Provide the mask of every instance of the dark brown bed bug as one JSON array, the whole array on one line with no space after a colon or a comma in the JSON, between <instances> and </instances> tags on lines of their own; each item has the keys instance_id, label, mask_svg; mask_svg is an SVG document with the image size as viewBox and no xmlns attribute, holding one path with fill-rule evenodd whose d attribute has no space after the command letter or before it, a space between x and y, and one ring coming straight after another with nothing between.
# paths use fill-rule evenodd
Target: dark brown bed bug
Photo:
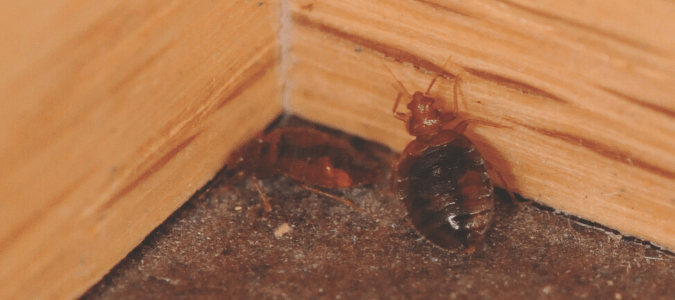
<instances>
[{"instance_id":1,"label":"dark brown bed bug","mask_svg":"<svg viewBox=\"0 0 675 300\"><path fill-rule=\"evenodd\" d=\"M451 129L443 128L457 118L458 108L457 98L458 78L454 80L454 112L442 112L437 106L437 100L431 97L429 93L438 76L431 81L425 93L418 91L410 95L402 84L385 65L398 84L400 91L393 108L394 117L406 123L408 132L416 138L407 145L393 169L394 191L407 208L408 216L417 231L434 244L452 252L473 253L478 243L482 241L493 220L494 203L493 186L488 175L485 162L475 146L463 133L469 123L478 123L498 127L505 127L485 121L469 119L463 120ZM407 106L409 113L396 113L403 92L411 99Z\"/></svg>"},{"instance_id":2,"label":"dark brown bed bug","mask_svg":"<svg viewBox=\"0 0 675 300\"><path fill-rule=\"evenodd\" d=\"M374 183L379 177L379 173L376 167L377 163L374 159L356 150L348 141L309 127L291 127L276 129L266 134L261 134L240 147L229 156L227 163L227 170L237 171L235 176L242 179L250 176L254 184L264 201L265 209L265 214L271 210L271 204L259 185L258 180L272 177L279 174L283 174L293 179L302 187L315 193L337 200L357 210L362 210L348 199L328 193L320 188L341 188L354 187Z\"/></svg>"}]
</instances>

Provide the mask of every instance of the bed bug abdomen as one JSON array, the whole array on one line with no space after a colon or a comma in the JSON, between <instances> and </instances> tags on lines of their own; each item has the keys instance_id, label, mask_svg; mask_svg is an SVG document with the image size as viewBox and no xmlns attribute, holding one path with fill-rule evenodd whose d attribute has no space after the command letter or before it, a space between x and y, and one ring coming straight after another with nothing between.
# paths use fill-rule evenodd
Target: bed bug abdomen
<instances>
[{"instance_id":1,"label":"bed bug abdomen","mask_svg":"<svg viewBox=\"0 0 675 300\"><path fill-rule=\"evenodd\" d=\"M485 163L473 143L466 137L453 131L443 129L432 140L423 142L418 140L411 142L404 151L403 159L395 166L396 192L406 206L410 220L417 231L434 244L454 252L473 252L476 244L482 240L492 221L494 208L493 189L486 171Z\"/></svg>"}]
</instances>

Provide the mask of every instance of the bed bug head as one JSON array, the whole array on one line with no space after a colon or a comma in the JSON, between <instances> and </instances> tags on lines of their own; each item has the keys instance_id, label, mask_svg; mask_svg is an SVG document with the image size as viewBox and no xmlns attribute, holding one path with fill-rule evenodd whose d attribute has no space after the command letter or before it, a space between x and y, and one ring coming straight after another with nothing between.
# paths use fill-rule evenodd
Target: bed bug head
<instances>
[{"instance_id":1,"label":"bed bug head","mask_svg":"<svg viewBox=\"0 0 675 300\"><path fill-rule=\"evenodd\" d=\"M426 92L417 91L411 95L402 83L382 60L383 65L396 81L399 92L398 96L394 104L392 111L395 117L407 124L407 131L412 135L424 140L430 138L442 130L443 125L448 118L434 106L436 99L429 97L429 92L439 76L434 77L427 88ZM396 111L402 95L406 95L411 101L406 105L411 113L405 114Z\"/></svg>"},{"instance_id":2,"label":"bed bug head","mask_svg":"<svg viewBox=\"0 0 675 300\"><path fill-rule=\"evenodd\" d=\"M425 94L417 90L412 96L412 100L407 105L407 107L410 111L407 127L409 133L414 136L423 137L434 135L442 129L443 123L443 114L434 106L436 100L430 97L425 96Z\"/></svg>"}]
</instances>

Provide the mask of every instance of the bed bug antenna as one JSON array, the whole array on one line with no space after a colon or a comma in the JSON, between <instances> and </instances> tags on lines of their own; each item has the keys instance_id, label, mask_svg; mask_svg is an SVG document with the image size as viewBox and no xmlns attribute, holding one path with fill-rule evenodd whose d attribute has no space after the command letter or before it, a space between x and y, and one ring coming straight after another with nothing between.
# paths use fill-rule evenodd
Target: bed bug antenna
<instances>
[{"instance_id":1,"label":"bed bug antenna","mask_svg":"<svg viewBox=\"0 0 675 300\"><path fill-rule=\"evenodd\" d=\"M402 121L407 123L408 114L396 112L399 105L402 94L405 94L411 100L412 96L407 90L400 80L396 77L390 68L385 64L384 59L380 57L380 61L385 68L396 81L396 85L399 92L396 99L393 107L392 112L395 118Z\"/></svg>"},{"instance_id":2,"label":"bed bug antenna","mask_svg":"<svg viewBox=\"0 0 675 300\"><path fill-rule=\"evenodd\" d=\"M432 79L425 93L423 94L427 97L430 97L430 91L432 87L435 83L437 79L437 78L441 76L441 74L439 71L436 76ZM442 67L441 70L444 71L450 61L451 61L452 55L449 55ZM454 87L455 93L457 89L457 76L453 76L455 77L455 82Z\"/></svg>"}]
</instances>

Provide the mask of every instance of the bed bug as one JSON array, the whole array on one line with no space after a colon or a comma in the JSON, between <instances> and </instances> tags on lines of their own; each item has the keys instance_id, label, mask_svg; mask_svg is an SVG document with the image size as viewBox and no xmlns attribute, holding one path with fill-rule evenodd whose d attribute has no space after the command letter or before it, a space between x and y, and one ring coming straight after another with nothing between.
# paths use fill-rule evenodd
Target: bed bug
<instances>
[{"instance_id":1,"label":"bed bug","mask_svg":"<svg viewBox=\"0 0 675 300\"><path fill-rule=\"evenodd\" d=\"M254 185L263 199L266 215L272 208L270 202L259 184L257 179L266 179L281 174L288 176L305 189L341 202L358 211L362 210L348 199L328 193L320 188L340 188L355 187L373 183L379 178L379 172L375 166L377 162L371 157L356 150L349 142L319 130L307 127L291 127L276 129L266 134L260 134L255 138L240 147L229 156L226 169L236 171L236 177L243 178L250 176Z\"/></svg>"},{"instance_id":2,"label":"bed bug","mask_svg":"<svg viewBox=\"0 0 675 300\"><path fill-rule=\"evenodd\" d=\"M454 112L442 112L437 106L439 101L431 97L429 93L438 76L434 77L425 92L417 91L411 95L383 62L384 66L396 80L400 89L392 111L396 118L406 123L408 133L416 137L404 149L400 158L395 164L393 172L394 190L399 199L404 203L413 226L419 233L434 244L452 252L473 253L478 243L482 241L493 220L494 202L493 186L487 172L486 163L475 146L463 133L470 122L499 127L503 126L480 120L468 119L462 120L450 130L444 128L458 118L457 90L459 77L454 77ZM407 105L410 113L398 113L397 109L403 93L411 100Z\"/></svg>"}]
</instances>

